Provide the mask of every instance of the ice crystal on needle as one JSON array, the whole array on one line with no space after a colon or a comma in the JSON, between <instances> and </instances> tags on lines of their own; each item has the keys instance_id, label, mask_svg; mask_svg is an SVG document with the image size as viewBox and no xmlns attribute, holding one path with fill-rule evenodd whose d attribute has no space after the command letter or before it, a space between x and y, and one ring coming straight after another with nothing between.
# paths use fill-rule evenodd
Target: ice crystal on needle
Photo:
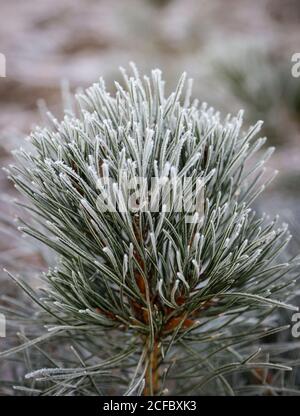
<instances>
[{"instance_id":1,"label":"ice crystal on needle","mask_svg":"<svg viewBox=\"0 0 300 416\"><path fill-rule=\"evenodd\" d=\"M53 118L51 127L37 129L29 136L34 152L16 151L17 163L8 170L16 186L27 197L32 216L39 224L23 224L21 230L47 245L59 255L57 267L48 269L42 293L35 291L22 280L16 280L36 303L39 311L35 317L36 321L46 325L46 332L0 355L17 353L26 347L32 348L35 354L45 354L46 342L62 341L72 345L71 351L62 358L60 348L56 352L60 358L49 360L41 369L34 367L26 379L38 381L38 391L44 394L161 394L168 387L173 394L205 392L206 386L213 383L216 392L233 394L231 372L247 370L259 380L261 368L271 368L273 372L289 370L289 366L269 361L266 354L256 347L254 342L261 337L284 329L272 317L276 308L298 309L289 302L295 275L295 260L281 262L281 253L290 238L287 226L278 224L278 218L259 217L253 210L252 203L264 189L270 179L265 179L265 163L274 149L264 150L265 138L257 138L261 122L244 131L242 127L242 112L223 118L212 108L191 99L191 81L185 89L185 73L180 79L175 91L168 96L159 70L152 71L151 76L141 77L133 64L133 75L129 77L123 69L124 84L115 83L116 91L113 95L107 92L103 79L76 96L78 113L69 112L61 122ZM201 204L192 204L198 178L201 180ZM134 199L128 183L136 185ZM151 194L153 204L146 198ZM160 183L169 185L160 189ZM128 205L134 200L134 207Z\"/></svg>"}]
</instances>

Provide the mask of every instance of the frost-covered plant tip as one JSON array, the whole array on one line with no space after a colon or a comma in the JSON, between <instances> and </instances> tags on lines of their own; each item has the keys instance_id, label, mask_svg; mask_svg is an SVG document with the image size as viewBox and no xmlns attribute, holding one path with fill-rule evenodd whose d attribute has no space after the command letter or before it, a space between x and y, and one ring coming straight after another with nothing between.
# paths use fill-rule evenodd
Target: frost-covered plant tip
<instances>
[{"instance_id":1,"label":"frost-covered plant tip","mask_svg":"<svg viewBox=\"0 0 300 416\"><path fill-rule=\"evenodd\" d=\"M122 86L117 82L114 96L107 93L103 79L76 97L76 110L68 110L61 123L50 115L51 127L36 129L29 138L33 148L31 153L22 149L15 153L19 163L9 168L10 178L31 203L22 207L31 211L34 221L21 227L22 231L47 245L59 255L56 266L44 275L41 289L33 289L23 280L13 277L37 305L32 314L28 338L23 334L24 343L0 354L5 359L8 355L25 353L30 365L22 389L31 393L57 395L123 394L128 395L193 394L235 394L235 372L243 373L243 384L273 389L271 380L292 369L276 356L274 361L268 347L258 348L258 339L288 328L277 323L276 308L298 309L289 304L295 282L295 260L280 262L281 254L290 238L286 225L277 225L278 218L258 217L250 206L266 185L264 164L273 149L263 150L265 138L256 138L262 122L242 131L242 113L222 119L212 108L191 100L191 80L185 88L185 73L174 92L166 96L160 70L152 70L151 77L141 76L133 65L131 77L122 69L124 81ZM132 195L124 183L124 177L130 181L140 178L163 180L182 184L183 196L192 194L200 177L202 201L191 214L185 209L178 209L179 194L176 186L170 186L157 193L158 187L137 189L134 209L124 209ZM155 193L156 206L141 202L141 192L149 195ZM104 179L110 179L112 186L107 192L107 207L103 210ZM111 194L118 197L118 203L113 208ZM24 316L24 312L14 316L15 321ZM268 370L273 377L265 377Z\"/></svg>"}]
</instances>

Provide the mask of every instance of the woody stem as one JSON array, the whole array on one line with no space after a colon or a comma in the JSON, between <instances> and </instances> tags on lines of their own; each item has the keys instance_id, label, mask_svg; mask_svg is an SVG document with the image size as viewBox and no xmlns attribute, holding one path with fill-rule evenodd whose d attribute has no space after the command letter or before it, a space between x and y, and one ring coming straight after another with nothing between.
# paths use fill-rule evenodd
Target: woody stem
<instances>
[{"instance_id":1,"label":"woody stem","mask_svg":"<svg viewBox=\"0 0 300 416\"><path fill-rule=\"evenodd\" d=\"M160 386L159 362L160 360L160 351L159 344L158 340L155 340L152 350L149 351L148 360L148 364L145 381L145 385L143 393L144 396L152 396L158 394Z\"/></svg>"}]
</instances>

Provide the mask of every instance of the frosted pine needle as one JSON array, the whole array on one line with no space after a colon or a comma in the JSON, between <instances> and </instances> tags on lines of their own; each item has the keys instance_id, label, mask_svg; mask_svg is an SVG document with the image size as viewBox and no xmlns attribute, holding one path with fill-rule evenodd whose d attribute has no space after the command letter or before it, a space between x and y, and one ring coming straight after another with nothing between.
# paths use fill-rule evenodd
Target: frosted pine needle
<instances>
[{"instance_id":1,"label":"frosted pine needle","mask_svg":"<svg viewBox=\"0 0 300 416\"><path fill-rule=\"evenodd\" d=\"M43 276L43 289L37 292L20 279L14 278L36 304L36 315L28 317L39 333L24 339L22 345L1 353L0 358L27 350L32 362L22 390L36 394L63 395L133 394L158 395L167 390L174 394L205 393L208 384L221 394L234 394L233 372L244 372L247 383L260 378L259 368L280 372L290 370L289 366L269 361L268 351L257 349L258 338L287 329L274 319L276 308L298 310L291 302L297 260L282 261L282 253L290 238L287 227L267 218L261 218L253 211L252 204L268 183L263 166L274 149L261 152L266 139L257 138L261 121L244 132L241 113L223 118L212 108L192 100L191 81L185 86L186 74L182 76L174 92L167 96L160 70L152 71L150 77L141 77L133 65L133 76L122 70L124 85L116 83L114 95L107 92L103 79L76 97L78 112L69 109L61 123L50 115L51 127L37 128L30 136L32 154L21 149L15 153L17 161L8 171L19 192L26 195L33 222L22 224L22 231L48 246L58 254L57 265ZM201 203L192 212L193 193L198 179L202 180ZM131 187L134 183L137 192L134 196ZM134 209L128 209L128 203L134 203ZM146 198L151 194L152 204Z\"/></svg>"}]
</instances>

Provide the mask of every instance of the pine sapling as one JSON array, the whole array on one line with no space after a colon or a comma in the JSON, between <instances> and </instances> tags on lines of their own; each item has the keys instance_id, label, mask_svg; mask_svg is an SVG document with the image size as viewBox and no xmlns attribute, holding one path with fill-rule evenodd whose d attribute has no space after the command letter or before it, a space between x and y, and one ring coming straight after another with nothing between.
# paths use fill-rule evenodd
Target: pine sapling
<instances>
[{"instance_id":1,"label":"pine sapling","mask_svg":"<svg viewBox=\"0 0 300 416\"><path fill-rule=\"evenodd\" d=\"M33 394L77 395L122 394L129 395L194 394L235 394L234 372L244 373L243 383L272 386L272 377L263 377L267 370L273 375L291 370L290 366L276 358L271 362L268 349L259 349L258 339L288 328L277 323L275 310L282 308L293 311L298 309L289 303L294 289L297 259L282 260L282 254L290 238L287 226L253 212L253 202L271 179L265 177L264 165L274 149L264 148L265 138L257 138L262 122L257 123L244 132L241 113L223 118L211 108L191 99L191 81L181 77L175 91L167 96L160 70L153 70L150 77L140 75L133 64L133 76L122 70L124 84L115 83L115 94L108 93L102 79L84 92L76 94L76 104L60 122L50 115L51 126L34 130L29 136L33 151L22 150L16 151L17 164L9 167L9 175L18 190L27 197L28 203L21 206L32 213L32 221L22 223L20 230L50 247L58 255L57 264L42 276L42 288L34 289L24 280L12 276L37 306L30 319L31 331L22 344L1 353L2 358L29 350L31 367L21 388Z\"/></svg>"}]
</instances>

